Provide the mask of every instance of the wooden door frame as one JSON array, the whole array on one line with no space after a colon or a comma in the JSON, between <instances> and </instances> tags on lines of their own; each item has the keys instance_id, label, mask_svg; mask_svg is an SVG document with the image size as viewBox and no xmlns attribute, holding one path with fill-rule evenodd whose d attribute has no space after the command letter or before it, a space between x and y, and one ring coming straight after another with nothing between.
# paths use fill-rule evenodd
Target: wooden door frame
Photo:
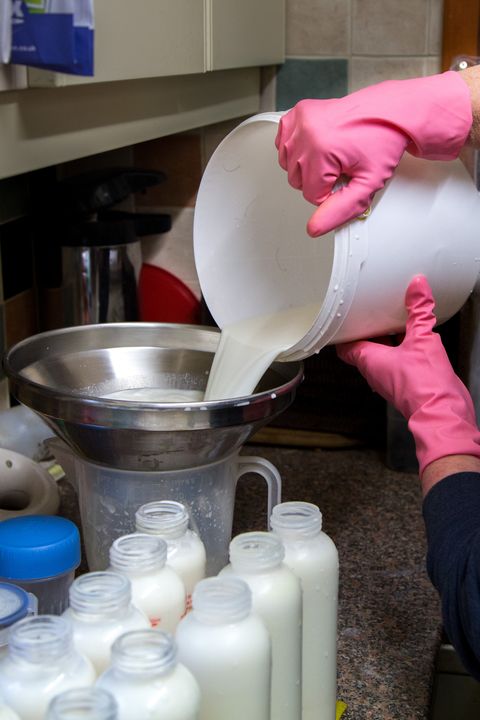
<instances>
[{"instance_id":1,"label":"wooden door frame","mask_svg":"<svg viewBox=\"0 0 480 720\"><path fill-rule=\"evenodd\" d=\"M480 56L479 36L480 22L480 0L444 0L443 17L442 50L442 70L448 70L452 64L453 59L459 55Z\"/></svg>"}]
</instances>

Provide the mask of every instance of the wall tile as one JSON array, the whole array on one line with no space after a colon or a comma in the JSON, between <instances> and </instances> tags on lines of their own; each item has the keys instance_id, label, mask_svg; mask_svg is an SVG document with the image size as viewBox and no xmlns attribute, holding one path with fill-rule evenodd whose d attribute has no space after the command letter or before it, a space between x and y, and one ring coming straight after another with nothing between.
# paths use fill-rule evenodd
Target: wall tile
<instances>
[{"instance_id":1,"label":"wall tile","mask_svg":"<svg viewBox=\"0 0 480 720\"><path fill-rule=\"evenodd\" d=\"M134 147L134 161L136 166L166 172L167 180L159 186L151 188L137 197L137 205L150 206L194 206L201 175L201 133L194 134L178 134L139 144Z\"/></svg>"},{"instance_id":2,"label":"wall tile","mask_svg":"<svg viewBox=\"0 0 480 720\"><path fill-rule=\"evenodd\" d=\"M426 74L426 69L428 65L428 59L423 57L406 57L402 58L380 57L353 57L350 62L350 72L349 91L352 92L372 84L386 80L395 79L404 79L416 77Z\"/></svg>"},{"instance_id":3,"label":"wall tile","mask_svg":"<svg viewBox=\"0 0 480 720\"><path fill-rule=\"evenodd\" d=\"M7 409L10 407L10 403L9 386L7 378L0 381L0 410Z\"/></svg>"},{"instance_id":4,"label":"wall tile","mask_svg":"<svg viewBox=\"0 0 480 720\"><path fill-rule=\"evenodd\" d=\"M309 98L326 98L343 96L347 91L348 60L344 59L295 59L289 58L280 69L277 78L277 93L276 110L285 110L294 106L300 99Z\"/></svg>"},{"instance_id":5,"label":"wall tile","mask_svg":"<svg viewBox=\"0 0 480 720\"><path fill-rule=\"evenodd\" d=\"M350 52L350 0L291 0L287 0L286 29L286 49L287 55L303 56L307 55L344 56Z\"/></svg>"},{"instance_id":6,"label":"wall tile","mask_svg":"<svg viewBox=\"0 0 480 720\"><path fill-rule=\"evenodd\" d=\"M432 55L440 55L442 47L443 14L443 0L430 0L429 19L427 42L427 52Z\"/></svg>"},{"instance_id":7,"label":"wall tile","mask_svg":"<svg viewBox=\"0 0 480 720\"><path fill-rule=\"evenodd\" d=\"M109 151L74 160L57 166L57 175L58 179L62 179L90 172L99 169L118 167L127 167L133 165L134 159L133 146L127 146L129 147L119 148Z\"/></svg>"},{"instance_id":8,"label":"wall tile","mask_svg":"<svg viewBox=\"0 0 480 720\"><path fill-rule=\"evenodd\" d=\"M28 175L26 174L0 180L0 224L16 219L28 213L30 209L30 201Z\"/></svg>"},{"instance_id":9,"label":"wall tile","mask_svg":"<svg viewBox=\"0 0 480 720\"><path fill-rule=\"evenodd\" d=\"M353 0L352 15L352 55L420 55L426 53L427 43L427 31L429 15L429 5L427 0L381 0Z\"/></svg>"},{"instance_id":10,"label":"wall tile","mask_svg":"<svg viewBox=\"0 0 480 720\"><path fill-rule=\"evenodd\" d=\"M29 289L11 298L5 302L5 337L6 347L8 348L20 341L38 332L38 325L37 318L35 294L33 289Z\"/></svg>"},{"instance_id":11,"label":"wall tile","mask_svg":"<svg viewBox=\"0 0 480 720\"><path fill-rule=\"evenodd\" d=\"M261 85L260 112L275 111L276 87L277 66L265 66L261 68Z\"/></svg>"},{"instance_id":12,"label":"wall tile","mask_svg":"<svg viewBox=\"0 0 480 720\"><path fill-rule=\"evenodd\" d=\"M0 249L2 261L3 295L6 300L33 286L33 249L29 218L23 218L0 226Z\"/></svg>"},{"instance_id":13,"label":"wall tile","mask_svg":"<svg viewBox=\"0 0 480 720\"><path fill-rule=\"evenodd\" d=\"M195 265L193 249L193 218L194 212L192 208L161 207L161 211L170 213L172 217L172 228L170 232L155 236L151 236L142 240L142 253L143 261L163 268L182 280L199 300L201 293Z\"/></svg>"},{"instance_id":14,"label":"wall tile","mask_svg":"<svg viewBox=\"0 0 480 720\"><path fill-rule=\"evenodd\" d=\"M425 58L424 71L424 75L432 75L441 72L441 56L431 56Z\"/></svg>"},{"instance_id":15,"label":"wall tile","mask_svg":"<svg viewBox=\"0 0 480 720\"><path fill-rule=\"evenodd\" d=\"M241 117L236 119L214 124L203 128L202 137L202 150L201 155L202 173L211 156L221 141L237 126L241 123L244 118Z\"/></svg>"},{"instance_id":16,"label":"wall tile","mask_svg":"<svg viewBox=\"0 0 480 720\"><path fill-rule=\"evenodd\" d=\"M27 88L27 69L25 66L15 65L4 65L0 64L0 91Z\"/></svg>"},{"instance_id":17,"label":"wall tile","mask_svg":"<svg viewBox=\"0 0 480 720\"><path fill-rule=\"evenodd\" d=\"M29 224L26 219L20 219L0 226L0 246L3 295L4 301L33 286L33 252Z\"/></svg>"}]
</instances>

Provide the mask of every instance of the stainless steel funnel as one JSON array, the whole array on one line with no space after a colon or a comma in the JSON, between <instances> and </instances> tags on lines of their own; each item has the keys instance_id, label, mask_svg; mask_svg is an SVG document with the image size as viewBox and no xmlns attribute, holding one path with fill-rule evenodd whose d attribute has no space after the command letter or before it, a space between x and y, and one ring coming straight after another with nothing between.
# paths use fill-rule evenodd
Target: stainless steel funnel
<instances>
[{"instance_id":1,"label":"stainless steel funnel","mask_svg":"<svg viewBox=\"0 0 480 720\"><path fill-rule=\"evenodd\" d=\"M204 390L220 334L217 329L195 326L153 323L114 323L99 325L85 325L57 330L32 336L11 348L5 357L4 364L14 396L22 403L38 413L58 435L80 456L92 462L124 470L172 470L201 466L224 457L236 450L258 429L286 409L294 399L296 390L303 377L302 363L273 363L251 396L223 401L183 403L159 403L106 399L102 396L130 388L165 388Z\"/></svg>"}]
</instances>

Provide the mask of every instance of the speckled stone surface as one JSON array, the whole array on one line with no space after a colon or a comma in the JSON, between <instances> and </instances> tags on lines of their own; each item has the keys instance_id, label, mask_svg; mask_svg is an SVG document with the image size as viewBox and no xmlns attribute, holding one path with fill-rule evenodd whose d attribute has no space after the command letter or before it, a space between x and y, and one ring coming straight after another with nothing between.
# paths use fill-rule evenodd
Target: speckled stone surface
<instances>
[{"instance_id":1,"label":"speckled stone surface","mask_svg":"<svg viewBox=\"0 0 480 720\"><path fill-rule=\"evenodd\" d=\"M309 450L249 445L242 450L242 454L263 456L275 464L281 473L283 486L283 500L304 500L320 505L324 519L324 529L337 544L340 560L340 577L338 643L338 697L348 704L343 720L420 720L427 719L435 655L440 640L441 622L438 596L428 580L425 568L425 538L417 476L388 470L377 453L370 449L329 450ZM255 476L247 476L239 481L233 533L266 528L266 492L264 483ZM67 483L61 481L62 503L59 513L78 521L76 500Z\"/></svg>"},{"instance_id":2,"label":"speckled stone surface","mask_svg":"<svg viewBox=\"0 0 480 720\"><path fill-rule=\"evenodd\" d=\"M323 513L324 529L336 543L340 560L340 581L338 635L338 697L347 703L348 709L344 716L345 720L419 720L428 717L428 712L435 654L440 642L441 621L439 599L425 571L425 535L421 509L421 497L417 475L389 471L375 451L363 449L335 451L286 449L249 446L242 453L261 455L275 464L282 474L283 500L304 500L317 504ZM249 478L238 485L234 531L241 532L250 529L265 529L265 516L264 488L256 479Z\"/></svg>"}]
</instances>

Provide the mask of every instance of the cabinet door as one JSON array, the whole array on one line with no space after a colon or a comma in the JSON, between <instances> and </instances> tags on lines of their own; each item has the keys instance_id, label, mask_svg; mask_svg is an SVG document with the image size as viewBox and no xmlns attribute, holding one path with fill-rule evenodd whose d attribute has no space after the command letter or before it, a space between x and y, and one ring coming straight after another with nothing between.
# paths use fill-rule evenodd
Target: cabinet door
<instances>
[{"instance_id":1,"label":"cabinet door","mask_svg":"<svg viewBox=\"0 0 480 720\"><path fill-rule=\"evenodd\" d=\"M284 0L208 0L207 9L207 24L210 30L210 35L207 51L208 69L215 70L246 66L277 64L285 60L285 7Z\"/></svg>"},{"instance_id":2,"label":"cabinet door","mask_svg":"<svg viewBox=\"0 0 480 720\"><path fill-rule=\"evenodd\" d=\"M0 64L0 91L20 89L27 87L27 73L25 68L21 66L9 65Z\"/></svg>"},{"instance_id":3,"label":"cabinet door","mask_svg":"<svg viewBox=\"0 0 480 720\"><path fill-rule=\"evenodd\" d=\"M205 72L204 51L205 41L204 0L143 0L136 2L129 0L99 0L95 5L95 77L89 78L50 72L29 68L29 86L42 86L69 85L178 75Z\"/></svg>"}]
</instances>

